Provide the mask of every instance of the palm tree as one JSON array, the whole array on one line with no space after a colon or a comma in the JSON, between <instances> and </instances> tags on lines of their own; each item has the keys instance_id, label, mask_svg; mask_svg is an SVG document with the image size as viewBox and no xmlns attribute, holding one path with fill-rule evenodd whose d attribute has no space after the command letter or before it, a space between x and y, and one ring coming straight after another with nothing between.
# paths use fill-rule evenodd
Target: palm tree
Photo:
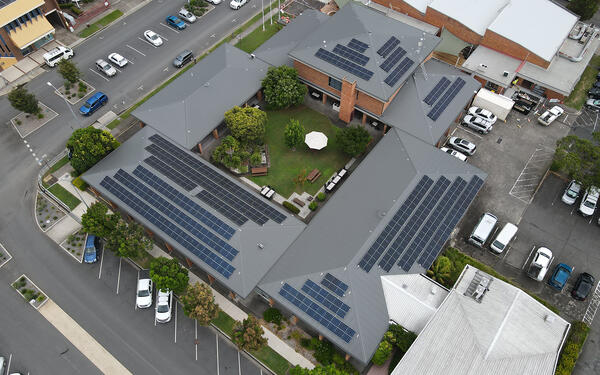
<instances>
[{"instance_id":1,"label":"palm tree","mask_svg":"<svg viewBox=\"0 0 600 375\"><path fill-rule=\"evenodd\" d=\"M430 278L443 285L448 287L452 286L445 284L450 280L452 264L448 257L443 256L439 256L436 260L431 267L427 272L427 274Z\"/></svg>"}]
</instances>

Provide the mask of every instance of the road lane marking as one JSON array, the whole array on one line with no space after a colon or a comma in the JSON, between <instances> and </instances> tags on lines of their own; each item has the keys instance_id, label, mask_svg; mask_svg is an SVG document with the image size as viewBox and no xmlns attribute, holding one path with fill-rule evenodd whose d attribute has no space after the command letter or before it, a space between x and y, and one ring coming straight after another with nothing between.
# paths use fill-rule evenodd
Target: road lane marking
<instances>
[{"instance_id":1,"label":"road lane marking","mask_svg":"<svg viewBox=\"0 0 600 375\"><path fill-rule=\"evenodd\" d=\"M176 301L175 306L175 322L174 337L174 341L176 344L177 340L177 316L178 304Z\"/></svg>"},{"instance_id":2,"label":"road lane marking","mask_svg":"<svg viewBox=\"0 0 600 375\"><path fill-rule=\"evenodd\" d=\"M216 361L217 375L219 375L219 351L218 338L218 334L215 334L216 342Z\"/></svg>"},{"instance_id":3,"label":"road lane marking","mask_svg":"<svg viewBox=\"0 0 600 375\"><path fill-rule=\"evenodd\" d=\"M10 369L12 357L12 353L11 355L10 353L8 363L7 365L6 374L10 374Z\"/></svg>"},{"instance_id":4,"label":"road lane marking","mask_svg":"<svg viewBox=\"0 0 600 375\"><path fill-rule=\"evenodd\" d=\"M98 277L98 279L101 279L102 270L103 264L103 260L105 256L105 251L106 253L104 246L102 249L102 253L100 265Z\"/></svg>"},{"instance_id":5,"label":"road lane marking","mask_svg":"<svg viewBox=\"0 0 600 375\"><path fill-rule=\"evenodd\" d=\"M241 375L242 375L241 372L241 367L240 354L239 349L237 353L238 361L238 374Z\"/></svg>"},{"instance_id":6,"label":"road lane marking","mask_svg":"<svg viewBox=\"0 0 600 375\"><path fill-rule=\"evenodd\" d=\"M10 261L12 258L12 256L0 242L0 248L1 246L4 252L4 253L8 255L8 258L6 259L1 263L0 264L0 268Z\"/></svg>"},{"instance_id":7,"label":"road lane marking","mask_svg":"<svg viewBox=\"0 0 600 375\"><path fill-rule=\"evenodd\" d=\"M197 337L198 339L197 328L197 321L198 320L194 319L195 325L195 342L194 340L195 348L195 359L197 362L198 358L198 344Z\"/></svg>"},{"instance_id":8,"label":"road lane marking","mask_svg":"<svg viewBox=\"0 0 600 375\"><path fill-rule=\"evenodd\" d=\"M119 292L120 281L121 267L122 263L122 259L120 256L119 261L119 267L118 271L117 288L116 293L118 296Z\"/></svg>"},{"instance_id":9,"label":"road lane marking","mask_svg":"<svg viewBox=\"0 0 600 375\"><path fill-rule=\"evenodd\" d=\"M109 79L105 77L91 68L89 68L89 70L102 78L108 82L109 80Z\"/></svg>"},{"instance_id":10,"label":"road lane marking","mask_svg":"<svg viewBox=\"0 0 600 375\"><path fill-rule=\"evenodd\" d=\"M129 45L125 45L129 48L136 52L145 57L146 55L133 47ZM139 38L137 38L141 40L143 39Z\"/></svg>"}]
</instances>

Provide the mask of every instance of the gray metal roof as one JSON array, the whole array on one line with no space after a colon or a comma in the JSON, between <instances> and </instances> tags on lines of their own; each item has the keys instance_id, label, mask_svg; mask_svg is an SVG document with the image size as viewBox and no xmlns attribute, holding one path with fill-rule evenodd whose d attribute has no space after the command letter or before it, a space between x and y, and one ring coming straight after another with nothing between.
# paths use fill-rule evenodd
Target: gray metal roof
<instances>
[{"instance_id":1,"label":"gray metal roof","mask_svg":"<svg viewBox=\"0 0 600 375\"><path fill-rule=\"evenodd\" d=\"M430 59L415 71L413 75L409 78L382 115L381 120L388 124L401 129L413 135L430 144L435 145L466 105L470 102L476 92L481 86L478 81L457 69L443 62L434 59ZM434 121L427 116L432 107L424 102L425 98L443 76L452 82L460 76L466 83L442 113L438 119Z\"/></svg>"},{"instance_id":2,"label":"gray metal roof","mask_svg":"<svg viewBox=\"0 0 600 375\"><path fill-rule=\"evenodd\" d=\"M140 223L151 230L204 270L215 277L230 289L244 298L248 295L271 266L305 228L305 224L294 217L285 214L285 220L280 224L269 219L263 226L249 220L240 227L194 196L203 189L197 187L188 192L180 187L167 177L150 166L145 160L151 155L145 148L154 143L148 138L159 133L149 127L145 127L84 174L82 178L95 189L120 207L124 209ZM141 214L128 204L118 198L101 185L106 176L113 178L116 172L121 169L131 175L137 166L142 166L161 178L169 185L234 229L235 233L230 239L225 241L240 252L230 263L236 269L229 278L225 277L151 222L146 215ZM280 206L273 205L254 191L191 152L184 150L212 170L225 177L233 184L240 186L281 213L285 213ZM180 210L194 222L209 230L207 226L184 210ZM176 221L166 216L164 207L156 209L162 214L161 221ZM167 197L146 184L142 183L164 198ZM133 193L143 197L137 188ZM181 224L174 225L183 231ZM172 205L174 200L167 199ZM203 243L210 248L211 244ZM262 244L263 248L259 248L258 244Z\"/></svg>"},{"instance_id":3,"label":"gray metal roof","mask_svg":"<svg viewBox=\"0 0 600 375\"><path fill-rule=\"evenodd\" d=\"M484 274L493 280L479 304L466 291L479 270L467 264L460 279L433 317L428 323L394 370L393 375L411 374L420 375L550 375L554 374L555 366L563 341L569 329L569 323L516 287Z\"/></svg>"},{"instance_id":4,"label":"gray metal roof","mask_svg":"<svg viewBox=\"0 0 600 375\"><path fill-rule=\"evenodd\" d=\"M281 30L270 38L253 52L258 58L274 66L279 66L284 65L293 66L293 61L287 54L302 40L330 17L317 10L311 9L307 9L301 14L295 18Z\"/></svg>"},{"instance_id":5,"label":"gray metal roof","mask_svg":"<svg viewBox=\"0 0 600 375\"><path fill-rule=\"evenodd\" d=\"M452 181L460 177L469 182L475 175L485 180L486 174L474 167L463 162L400 130L392 128L332 196L324 207L320 209L305 230L275 264L259 284L260 288L345 351L364 363L370 360L388 326L388 315L380 277L384 275L406 273L396 265L388 273L377 266L367 272L357 266L359 262L423 176L428 176L435 180L443 176ZM350 306L350 311L342 321L356 331L356 335L347 343L326 329L322 325L286 300L279 293L283 283L287 283L299 290L307 278L318 284L326 271L350 286L349 290L341 300ZM425 268L415 263L408 273L425 273Z\"/></svg>"},{"instance_id":6,"label":"gray metal roof","mask_svg":"<svg viewBox=\"0 0 600 375\"><path fill-rule=\"evenodd\" d=\"M383 101L387 101L406 79L431 52L441 40L437 37L384 15L378 11L353 1L341 9L306 38L299 43L290 53L291 57L323 73L341 80L345 78L350 81L356 81L358 89ZM363 67L375 73L369 80L363 79L316 57L315 53L321 48L331 52L337 44L347 46L351 39L356 39L370 46L363 54L370 59ZM413 60L413 64L391 88L384 81L389 73L379 67L384 60L377 52L392 36L400 40L400 45L407 52L406 56Z\"/></svg>"},{"instance_id":7,"label":"gray metal roof","mask_svg":"<svg viewBox=\"0 0 600 375\"><path fill-rule=\"evenodd\" d=\"M222 122L226 111L250 99L261 88L261 82L267 71L269 65L257 59L252 59L250 55L228 44L224 43L138 108L132 112L134 116L155 129L170 136L174 141L188 149L192 149L206 136Z\"/></svg>"}]
</instances>

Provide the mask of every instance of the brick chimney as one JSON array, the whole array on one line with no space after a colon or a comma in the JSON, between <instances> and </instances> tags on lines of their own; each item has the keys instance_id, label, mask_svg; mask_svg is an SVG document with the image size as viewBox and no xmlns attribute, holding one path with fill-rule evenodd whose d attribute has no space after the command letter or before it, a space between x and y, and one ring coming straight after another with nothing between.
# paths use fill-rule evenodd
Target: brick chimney
<instances>
[{"instance_id":1,"label":"brick chimney","mask_svg":"<svg viewBox=\"0 0 600 375\"><path fill-rule=\"evenodd\" d=\"M342 81L342 85L340 105L339 118L344 122L348 123L352 120L352 116L354 111L354 104L355 106L357 92L356 87L356 81L352 83L348 82L345 78Z\"/></svg>"}]
</instances>

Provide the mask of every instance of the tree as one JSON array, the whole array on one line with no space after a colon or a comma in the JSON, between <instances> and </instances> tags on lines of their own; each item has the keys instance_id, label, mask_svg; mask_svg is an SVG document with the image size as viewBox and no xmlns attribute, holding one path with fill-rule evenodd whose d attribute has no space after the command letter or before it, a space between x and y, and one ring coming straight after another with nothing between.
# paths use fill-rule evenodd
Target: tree
<instances>
[{"instance_id":1,"label":"tree","mask_svg":"<svg viewBox=\"0 0 600 375\"><path fill-rule=\"evenodd\" d=\"M586 187L593 185L600 186L600 132L594 132L592 140L585 139L572 135L567 136L557 141L557 146L554 157L552 168L556 170L561 170L565 172L572 178L580 182Z\"/></svg>"},{"instance_id":2,"label":"tree","mask_svg":"<svg viewBox=\"0 0 600 375\"><path fill-rule=\"evenodd\" d=\"M299 122L299 121L294 119L290 119L290 122L286 126L284 130L285 143L289 148L294 149L304 141L305 130L303 126Z\"/></svg>"},{"instance_id":3,"label":"tree","mask_svg":"<svg viewBox=\"0 0 600 375\"><path fill-rule=\"evenodd\" d=\"M343 151L347 154L353 157L357 156L364 152L368 144L372 139L368 132L364 127L360 126L351 126L340 129L337 134L337 139Z\"/></svg>"},{"instance_id":4,"label":"tree","mask_svg":"<svg viewBox=\"0 0 600 375\"><path fill-rule=\"evenodd\" d=\"M259 109L251 107L245 107L243 108L236 106L225 113L225 121L233 137L234 137L242 143L259 143L263 139L265 132L265 126L267 119L267 114Z\"/></svg>"},{"instance_id":5,"label":"tree","mask_svg":"<svg viewBox=\"0 0 600 375\"><path fill-rule=\"evenodd\" d=\"M250 157L250 162L251 166L257 166L262 164L262 155L260 151L258 151L253 153L252 153Z\"/></svg>"},{"instance_id":6,"label":"tree","mask_svg":"<svg viewBox=\"0 0 600 375\"><path fill-rule=\"evenodd\" d=\"M90 126L90 127L75 130L67 142L66 146L71 152L71 165L79 175L89 169L113 150L119 146L119 142L113 137L111 133L105 130L101 130Z\"/></svg>"},{"instance_id":7,"label":"tree","mask_svg":"<svg viewBox=\"0 0 600 375\"><path fill-rule=\"evenodd\" d=\"M120 257L136 258L139 257L141 252L150 250L152 248L153 244L152 240L146 236L142 227L138 224L134 222L128 223L122 220L120 220L116 227L106 239L105 247Z\"/></svg>"},{"instance_id":8,"label":"tree","mask_svg":"<svg viewBox=\"0 0 600 375\"><path fill-rule=\"evenodd\" d=\"M18 110L30 114L38 114L41 110L38 104L38 101L34 94L28 92L24 85L20 85L13 89L12 89L8 95L8 99L13 107Z\"/></svg>"},{"instance_id":9,"label":"tree","mask_svg":"<svg viewBox=\"0 0 600 375\"><path fill-rule=\"evenodd\" d=\"M386 362L389 357L391 353L393 348L391 344L387 341L386 340L382 340L379 345L373 356L371 361L377 366L381 366Z\"/></svg>"},{"instance_id":10,"label":"tree","mask_svg":"<svg viewBox=\"0 0 600 375\"><path fill-rule=\"evenodd\" d=\"M81 73L74 63L66 59L64 59L59 62L58 67L58 71L62 76L65 80L72 84L77 83L80 79Z\"/></svg>"},{"instance_id":11,"label":"tree","mask_svg":"<svg viewBox=\"0 0 600 375\"><path fill-rule=\"evenodd\" d=\"M433 264L429 270L427 270L427 274L430 278L443 285L447 285L446 284L450 278L451 274L452 264L448 257L443 256L439 256Z\"/></svg>"},{"instance_id":12,"label":"tree","mask_svg":"<svg viewBox=\"0 0 600 375\"><path fill-rule=\"evenodd\" d=\"M176 294L180 294L186 290L189 280L188 270L182 267L177 259L173 258L159 257L152 260L150 264L150 277L158 289L167 290L167 289L172 291Z\"/></svg>"},{"instance_id":13,"label":"tree","mask_svg":"<svg viewBox=\"0 0 600 375\"><path fill-rule=\"evenodd\" d=\"M310 370L305 368L303 368L298 365L294 367L289 370L290 375L347 375L349 374L343 371L344 370L338 369L335 365L331 364L325 367L321 366L317 366Z\"/></svg>"},{"instance_id":14,"label":"tree","mask_svg":"<svg viewBox=\"0 0 600 375\"><path fill-rule=\"evenodd\" d=\"M213 160L222 164L229 168L239 168L242 162L240 146L239 141L232 136L226 136L222 141L220 145L215 148L212 155Z\"/></svg>"},{"instance_id":15,"label":"tree","mask_svg":"<svg viewBox=\"0 0 600 375\"><path fill-rule=\"evenodd\" d=\"M181 302L183 303L184 313L189 317L198 321L199 324L206 327L212 320L216 318L220 310L219 306L216 303L210 287L206 284L196 282L194 285L189 285L185 294L181 295Z\"/></svg>"},{"instance_id":16,"label":"tree","mask_svg":"<svg viewBox=\"0 0 600 375\"><path fill-rule=\"evenodd\" d=\"M582 21L590 19L596 12L598 10L599 2L598 0L573 0L568 4L567 8L575 13L580 16Z\"/></svg>"},{"instance_id":17,"label":"tree","mask_svg":"<svg viewBox=\"0 0 600 375\"><path fill-rule=\"evenodd\" d=\"M302 103L307 92L306 86L299 81L296 69L284 65L277 67L270 67L262 83L263 90L265 95L265 100L269 106L274 109L281 109L297 105Z\"/></svg>"},{"instance_id":18,"label":"tree","mask_svg":"<svg viewBox=\"0 0 600 375\"><path fill-rule=\"evenodd\" d=\"M103 203L97 202L92 204L82 216L81 220L84 231L99 237L105 238L109 237L112 232L115 229L120 218L118 214L108 214L108 207Z\"/></svg>"},{"instance_id":19,"label":"tree","mask_svg":"<svg viewBox=\"0 0 600 375\"><path fill-rule=\"evenodd\" d=\"M263 337L264 331L257 318L250 314L248 317L241 322L237 321L234 326L232 336L232 341L237 345L240 350L245 350L252 351L261 349L267 342L266 338Z\"/></svg>"}]
</instances>

